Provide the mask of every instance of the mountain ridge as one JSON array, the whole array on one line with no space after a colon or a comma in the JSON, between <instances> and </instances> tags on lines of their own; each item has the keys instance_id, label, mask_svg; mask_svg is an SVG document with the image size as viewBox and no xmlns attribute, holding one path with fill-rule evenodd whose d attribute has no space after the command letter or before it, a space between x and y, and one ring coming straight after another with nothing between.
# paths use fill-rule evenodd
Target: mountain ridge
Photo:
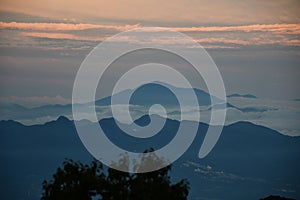
<instances>
[{"instance_id":1,"label":"mountain ridge","mask_svg":"<svg viewBox=\"0 0 300 200\"><path fill-rule=\"evenodd\" d=\"M190 182L192 187L189 199L194 200L201 198L214 199L257 199L268 194L276 193L282 188L288 191L300 191L300 179L298 171L300 164L299 154L300 150L300 137L285 136L274 130L248 122L239 122L225 126L219 140L213 150L203 159L198 159L198 153L207 129L208 125L204 123L199 123L199 128L196 137L190 147L178 160L174 162L171 177L175 178L187 178ZM92 161L92 157L86 150L80 140L73 122L65 117L61 117L57 119L41 125L34 125L26 126L12 120L0 121L0 158L3 162L0 172L0 185L4 186L4 193L0 194L0 199L23 199L31 192L30 199L39 199L42 180L50 178L54 171L63 161L65 157L84 162ZM117 145L135 149L141 151L148 147L152 146L157 149L166 144L172 137L171 131L176 133L176 127L181 123L197 123L199 122L166 120L166 127L159 133L148 141L135 143L132 138L122 137L128 139L128 143L120 138L121 130L117 128L112 117L98 121L110 133L112 141L117 139ZM279 191L283 196L300 197L299 192L287 194ZM147 116L138 120L147 125ZM86 127L93 122L82 121ZM214 192L209 192L209 188L214 188ZM235 193L228 192L235 188ZM9 189L6 185L10 185Z\"/></svg>"},{"instance_id":2,"label":"mountain ridge","mask_svg":"<svg viewBox=\"0 0 300 200\"><path fill-rule=\"evenodd\" d=\"M62 115L57 118L58 119L48 121L44 123L38 124L29 125L23 124L23 123L16 120L0 120L0 126L2 122L3 123L10 123L14 125L22 126L26 127L37 126L41 126L50 124L58 122L61 122L74 123L74 120L72 120L65 116ZM226 125L223 126L225 127L229 127L242 124L245 125L252 125L263 128L268 129L270 129L277 132L278 134L289 137L296 138L300 138L300 136L293 136L284 134L279 131L278 131L266 126L257 124L250 121L239 121ZM178 123L182 122L180 121L175 119L165 118L159 115L154 114L151 116L158 116L159 118L163 118L171 121L175 121ZM183 121L189 122L193 122L198 123L202 125L208 126L208 124L203 122L199 122L191 120L185 120ZM148 118L150 116L148 115L144 115L138 118L139 119L134 120L135 123L139 121L144 118ZM116 120L112 117L108 117L99 120L98 123L101 121L112 120ZM93 122L86 119L83 119L78 121L78 122L82 121L86 121L88 123L95 123L97 122ZM136 123L139 124L141 123Z\"/></svg>"}]
</instances>

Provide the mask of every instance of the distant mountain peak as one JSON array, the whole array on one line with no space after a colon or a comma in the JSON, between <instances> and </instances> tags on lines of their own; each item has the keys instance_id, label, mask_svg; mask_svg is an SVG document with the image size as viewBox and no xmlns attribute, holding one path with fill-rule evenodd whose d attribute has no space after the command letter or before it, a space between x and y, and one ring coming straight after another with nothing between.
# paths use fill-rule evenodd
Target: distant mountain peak
<instances>
[{"instance_id":1,"label":"distant mountain peak","mask_svg":"<svg viewBox=\"0 0 300 200\"><path fill-rule=\"evenodd\" d=\"M59 122L70 122L70 121L67 117L63 116L59 116L56 121Z\"/></svg>"},{"instance_id":2,"label":"distant mountain peak","mask_svg":"<svg viewBox=\"0 0 300 200\"><path fill-rule=\"evenodd\" d=\"M1 124L5 125L18 126L25 126L23 124L17 121L13 120L1 120L0 122L0 126Z\"/></svg>"},{"instance_id":3,"label":"distant mountain peak","mask_svg":"<svg viewBox=\"0 0 300 200\"><path fill-rule=\"evenodd\" d=\"M256 99L258 98L254 95L250 94L241 94L236 93L226 96L229 98L235 97L246 98Z\"/></svg>"}]
</instances>

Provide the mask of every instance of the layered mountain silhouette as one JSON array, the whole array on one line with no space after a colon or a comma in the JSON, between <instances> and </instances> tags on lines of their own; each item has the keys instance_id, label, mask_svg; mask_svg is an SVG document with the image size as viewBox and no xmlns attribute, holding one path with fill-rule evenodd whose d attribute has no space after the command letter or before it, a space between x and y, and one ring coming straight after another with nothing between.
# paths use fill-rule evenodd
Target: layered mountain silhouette
<instances>
[{"instance_id":1,"label":"layered mountain silhouette","mask_svg":"<svg viewBox=\"0 0 300 200\"><path fill-rule=\"evenodd\" d=\"M205 90L195 89L181 88L165 84L166 83L152 83L146 84L134 90L125 90L113 95L114 99L114 104L124 104L124 99L130 98L129 105L141 106L134 112L140 112L145 109L147 112L149 107L154 104L160 104L174 113L180 112L179 102L176 96L170 91L173 91L180 96L185 97L185 100L181 106L205 106L204 110L210 110L212 106L217 109L220 108L224 108L224 104L229 108L235 109L245 113L254 112L264 112L274 110L274 108L262 107L248 107L240 108L234 105L228 103L226 104L216 97L212 96L216 104L211 106L211 95L204 91ZM61 116L72 116L72 104L60 105L61 104L51 105L46 105L32 108L28 108L15 104L0 104L0 110L1 114L0 119L4 120L11 119L22 121L26 120L27 121L44 118L51 119ZM112 95L95 101L95 104L97 112L109 112L107 107L111 105ZM88 108L92 112L94 108L94 102L88 102L83 104L76 104L77 107ZM193 90L197 98L196 105L190 97ZM140 115L146 114L144 111ZM247 97L252 95L246 95Z\"/></svg>"},{"instance_id":2,"label":"layered mountain silhouette","mask_svg":"<svg viewBox=\"0 0 300 200\"><path fill-rule=\"evenodd\" d=\"M226 96L229 98L235 97L246 98L256 99L258 98L254 95L250 94L241 94L236 93Z\"/></svg>"},{"instance_id":3,"label":"layered mountain silhouette","mask_svg":"<svg viewBox=\"0 0 300 200\"><path fill-rule=\"evenodd\" d=\"M212 152L203 159L198 159L198 152L206 132L208 125L200 122L196 138L188 150L173 165L171 176L174 181L178 179L187 178L191 184L189 199L258 199L273 194L295 198L300 198L300 137L285 136L274 130L247 122L238 122L224 127L221 137ZM41 184L44 179L49 179L56 169L63 162L64 158L69 158L83 162L89 162L92 158L79 139L73 122L64 117L60 117L56 120L40 125L26 126L15 121L0 121L0 157L1 161L0 180L1 190L0 199L39 199L41 192ZM132 151L140 152L150 147L158 149L165 145L173 138L180 123L199 123L190 121L181 122L167 119L164 128L156 135L147 139L135 139L122 132L112 117L98 121L109 139L119 146ZM143 126L150 122L150 118L146 115L137 120L136 123ZM84 126L88 126L93 123L83 119L80 123ZM151 116L161 120L158 116Z\"/></svg>"}]
</instances>

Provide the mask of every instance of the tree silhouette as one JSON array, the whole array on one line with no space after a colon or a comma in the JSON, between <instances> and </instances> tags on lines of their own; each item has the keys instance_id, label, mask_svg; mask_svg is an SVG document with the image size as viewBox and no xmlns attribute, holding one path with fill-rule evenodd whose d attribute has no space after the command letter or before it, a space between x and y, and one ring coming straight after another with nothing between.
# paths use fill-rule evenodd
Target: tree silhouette
<instances>
[{"instance_id":1,"label":"tree silhouette","mask_svg":"<svg viewBox=\"0 0 300 200\"><path fill-rule=\"evenodd\" d=\"M118 171L112 168L105 170L103 166L100 162L95 160L89 165L85 165L79 162L75 162L72 160L65 160L63 164L63 168L58 168L56 172L53 176L53 180L43 182L43 191L42 200L54 200L58 199L87 200L93 199L106 200L158 200L163 199L186 200L189 192L189 185L188 181L184 179L174 184L171 183L170 177L168 174L171 169L171 165L153 172L143 173L136 173L132 174Z\"/></svg>"},{"instance_id":2,"label":"tree silhouette","mask_svg":"<svg viewBox=\"0 0 300 200\"><path fill-rule=\"evenodd\" d=\"M294 200L296 199L282 197L280 196L271 195L265 198L261 198L260 200Z\"/></svg>"},{"instance_id":3,"label":"tree silhouette","mask_svg":"<svg viewBox=\"0 0 300 200\"><path fill-rule=\"evenodd\" d=\"M79 162L75 162L72 160L66 160L63 164L63 169L58 168L56 172L53 176L53 180L49 182L45 181L43 183L43 188L44 192L42 198L44 200L48 200L50 199L54 200L63 199L77 199L88 200L92 197L100 193L103 187L106 183L106 178L103 172L103 167L101 163L94 161L89 165L84 165Z\"/></svg>"}]
</instances>

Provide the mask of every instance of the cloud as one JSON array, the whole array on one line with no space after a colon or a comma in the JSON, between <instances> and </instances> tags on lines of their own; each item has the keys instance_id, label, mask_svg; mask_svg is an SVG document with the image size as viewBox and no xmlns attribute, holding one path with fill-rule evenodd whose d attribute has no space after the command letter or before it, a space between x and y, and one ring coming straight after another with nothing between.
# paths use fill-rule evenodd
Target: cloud
<instances>
[{"instance_id":1,"label":"cloud","mask_svg":"<svg viewBox=\"0 0 300 200\"><path fill-rule=\"evenodd\" d=\"M271 32L276 34L299 35L300 33L300 24L252 24L254 25L234 26L206 26L194 27L169 27L170 29L181 32L234 32L238 31L243 32ZM120 26L116 25L102 25L83 23L76 24L64 23L31 23L9 22L0 22L0 29L8 29L31 30L56 31L74 31L94 29L111 29L119 31L124 31L132 29L142 27L138 24L132 25L124 25Z\"/></svg>"},{"instance_id":2,"label":"cloud","mask_svg":"<svg viewBox=\"0 0 300 200\"><path fill-rule=\"evenodd\" d=\"M82 23L77 24L65 23L30 23L10 22L0 22L0 29L8 29L29 30L33 30L54 31L76 31L92 29L111 29L119 31L124 31L139 27L139 25L138 24L134 25L125 25L121 26L113 25L101 25Z\"/></svg>"},{"instance_id":3,"label":"cloud","mask_svg":"<svg viewBox=\"0 0 300 200\"><path fill-rule=\"evenodd\" d=\"M78 36L71 34L65 33L61 33L37 32L21 32L20 35L22 36L38 38L51 39L68 40L88 41L101 41L105 39L105 37L92 37Z\"/></svg>"},{"instance_id":4,"label":"cloud","mask_svg":"<svg viewBox=\"0 0 300 200\"><path fill-rule=\"evenodd\" d=\"M238 39L234 39L220 38L205 38L201 39L197 39L196 41L201 44L206 43L219 43L228 44L245 45L250 45L251 43L250 41Z\"/></svg>"},{"instance_id":5,"label":"cloud","mask_svg":"<svg viewBox=\"0 0 300 200\"><path fill-rule=\"evenodd\" d=\"M206 0L191 0L187 1L169 0L162 1L160 0L145 1L135 0L117 0L113 1L93 0L88 1L76 0L72 1L50 0L37 1L35 0L28 0L23 2L18 0L2 0L0 3L1 10L26 14L61 20L66 18L72 21L87 21L126 22L131 21L147 24L167 26L178 24L243 24L265 23L267 24L274 23L299 23L300 19L299 14L299 8L300 4L298 0L283 0L261 1L247 1L225 0L212 1Z\"/></svg>"},{"instance_id":6,"label":"cloud","mask_svg":"<svg viewBox=\"0 0 300 200\"><path fill-rule=\"evenodd\" d=\"M270 32L278 34L300 35L300 24L254 24L254 25L234 26L217 26L197 27L177 27L171 28L177 31L184 32L233 32L237 31L244 32Z\"/></svg>"},{"instance_id":7,"label":"cloud","mask_svg":"<svg viewBox=\"0 0 300 200\"><path fill-rule=\"evenodd\" d=\"M193 37L197 42L201 44L206 48L234 48L246 46L268 45L272 45L296 47L300 47L300 41L299 37L300 33L300 24L253 24L255 25L235 26L227 26L175 27L169 27L170 30L179 31L187 34ZM34 38L81 41L92 42L97 42L105 40L106 38L122 31L130 30L136 28L143 27L139 24L133 25L108 25L86 24L82 23L78 24L62 23L30 23L8 22L0 22L0 29L13 31L15 30L19 30L18 35L25 38ZM142 41L145 42L168 43L184 45L186 41L160 39L153 41ZM129 42L133 43L138 42L134 37L130 38L126 37L124 38L118 38L117 42Z\"/></svg>"}]
</instances>

